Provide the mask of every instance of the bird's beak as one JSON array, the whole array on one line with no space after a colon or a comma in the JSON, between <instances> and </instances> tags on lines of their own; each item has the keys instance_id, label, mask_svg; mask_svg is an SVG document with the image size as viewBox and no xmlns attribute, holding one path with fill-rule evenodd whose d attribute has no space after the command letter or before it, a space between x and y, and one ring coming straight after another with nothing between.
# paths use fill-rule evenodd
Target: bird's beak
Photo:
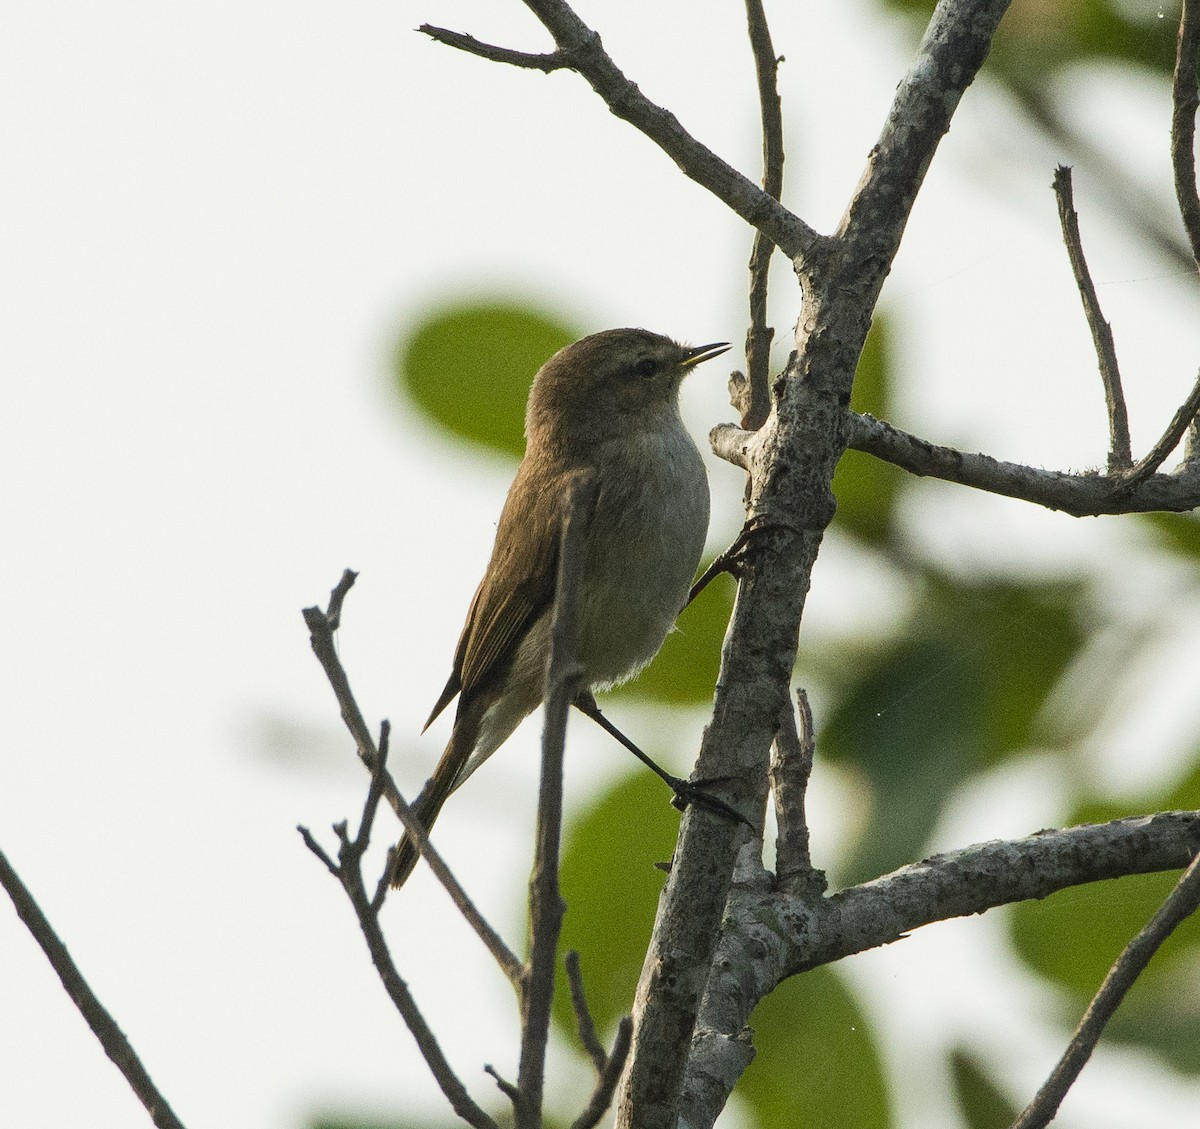
<instances>
[{"instance_id":1,"label":"bird's beak","mask_svg":"<svg viewBox=\"0 0 1200 1129\"><path fill-rule=\"evenodd\" d=\"M686 370L694 367L727 351L730 347L729 343L721 342L688 349L685 353L680 363L681 367Z\"/></svg>"}]
</instances>

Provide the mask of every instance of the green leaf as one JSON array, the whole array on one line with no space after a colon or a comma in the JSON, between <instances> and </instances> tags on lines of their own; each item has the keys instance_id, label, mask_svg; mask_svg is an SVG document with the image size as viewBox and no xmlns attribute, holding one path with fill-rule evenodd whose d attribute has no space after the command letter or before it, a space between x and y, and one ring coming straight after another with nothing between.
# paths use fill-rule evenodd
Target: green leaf
<instances>
[{"instance_id":1,"label":"green leaf","mask_svg":"<svg viewBox=\"0 0 1200 1129\"><path fill-rule=\"evenodd\" d=\"M723 643L733 604L735 585L729 576L715 578L680 616L675 629L667 638L661 650L646 670L631 682L620 688L616 693L676 705L706 704L712 700L719 671Z\"/></svg>"},{"instance_id":2,"label":"green leaf","mask_svg":"<svg viewBox=\"0 0 1200 1129\"><path fill-rule=\"evenodd\" d=\"M568 908L563 927L561 949L577 949L590 1009L600 1035L609 1034L621 1016L629 1013L666 875L653 864L671 860L678 831L679 814L670 805L670 792L649 770L638 768L603 795L566 830L559 879ZM560 975L554 999L554 1021L574 1046L576 1026L564 977Z\"/></svg>"},{"instance_id":3,"label":"green leaf","mask_svg":"<svg viewBox=\"0 0 1200 1129\"><path fill-rule=\"evenodd\" d=\"M838 464L833 481L833 491L837 500L836 528L872 545L883 547L891 542L896 501L902 486L909 480L899 468L862 452L847 451ZM857 412L870 414L886 420L891 414L891 345L889 323L877 314L866 340L856 374L851 406Z\"/></svg>"},{"instance_id":4,"label":"green leaf","mask_svg":"<svg viewBox=\"0 0 1200 1129\"><path fill-rule=\"evenodd\" d=\"M751 1017L756 1056L735 1090L762 1129L791 1126L801 1129L886 1129L893 1124L888 1092L875 1035L844 980L833 969L821 968L787 979L761 1001Z\"/></svg>"},{"instance_id":5,"label":"green leaf","mask_svg":"<svg viewBox=\"0 0 1200 1129\"><path fill-rule=\"evenodd\" d=\"M395 351L395 374L399 388L426 413L453 434L519 458L524 449L523 429L525 404L532 379L538 368L554 353L580 336L558 316L510 301L497 299L465 302L441 308L417 326Z\"/></svg>"},{"instance_id":6,"label":"green leaf","mask_svg":"<svg viewBox=\"0 0 1200 1129\"><path fill-rule=\"evenodd\" d=\"M1020 1111L1016 1109L992 1078L985 1065L978 1060L973 1053L961 1047L956 1047L950 1053L951 1075L959 1108L968 1129L1006 1129L1014 1122Z\"/></svg>"}]
</instances>

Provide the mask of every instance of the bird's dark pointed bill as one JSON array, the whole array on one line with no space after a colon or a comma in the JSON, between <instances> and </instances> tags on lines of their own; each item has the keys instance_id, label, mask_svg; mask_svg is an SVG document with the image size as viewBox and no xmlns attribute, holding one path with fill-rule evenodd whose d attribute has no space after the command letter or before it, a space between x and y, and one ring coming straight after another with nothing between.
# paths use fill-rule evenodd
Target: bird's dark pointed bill
<instances>
[{"instance_id":1,"label":"bird's dark pointed bill","mask_svg":"<svg viewBox=\"0 0 1200 1129\"><path fill-rule=\"evenodd\" d=\"M689 349L685 354L681 364L686 368L690 368L715 357L725 352L730 348L730 344L725 342L719 342Z\"/></svg>"}]
</instances>

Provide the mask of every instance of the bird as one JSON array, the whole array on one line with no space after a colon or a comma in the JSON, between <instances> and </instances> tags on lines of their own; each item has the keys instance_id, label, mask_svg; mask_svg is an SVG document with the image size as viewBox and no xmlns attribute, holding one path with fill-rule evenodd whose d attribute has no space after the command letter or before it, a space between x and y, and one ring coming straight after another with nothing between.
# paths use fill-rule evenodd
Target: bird
<instances>
[{"instance_id":1,"label":"bird","mask_svg":"<svg viewBox=\"0 0 1200 1129\"><path fill-rule=\"evenodd\" d=\"M538 371L531 385L525 416L526 450L503 505L489 562L472 601L455 651L451 674L422 732L458 697L452 733L429 781L412 805L413 813L428 833L450 794L479 768L543 700L557 572L560 531L570 483L581 470L593 474L597 493L584 532L577 653L585 696L631 679L655 657L686 603L706 539L710 505L707 475L699 452L681 419L677 393L690 370L730 348L726 341L693 347L641 328L619 328L591 334L556 352ZM407 834L391 856L391 885L401 887L413 870L419 851Z\"/></svg>"}]
</instances>

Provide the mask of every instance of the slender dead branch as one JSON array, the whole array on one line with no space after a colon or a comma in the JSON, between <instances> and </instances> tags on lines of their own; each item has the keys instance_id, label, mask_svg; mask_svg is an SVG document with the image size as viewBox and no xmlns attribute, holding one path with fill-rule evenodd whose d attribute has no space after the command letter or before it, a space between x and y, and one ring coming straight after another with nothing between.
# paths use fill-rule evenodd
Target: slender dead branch
<instances>
[{"instance_id":1,"label":"slender dead branch","mask_svg":"<svg viewBox=\"0 0 1200 1129\"><path fill-rule=\"evenodd\" d=\"M750 282L749 302L750 318L745 347L748 388L748 403L740 424L748 430L757 430L765 423L770 409L769 377L770 347L775 331L766 323L770 263L775 248L771 240L761 231L756 231L749 264ZM778 200L782 195L784 156L782 114L777 82L778 58L775 53L762 0L746 0L748 32L755 64L761 116L763 143L763 191Z\"/></svg>"},{"instance_id":2,"label":"slender dead branch","mask_svg":"<svg viewBox=\"0 0 1200 1129\"><path fill-rule=\"evenodd\" d=\"M1099 1040L1105 1027L1128 991L1170 933L1200 907L1200 855L1197 855L1170 894L1147 925L1136 935L1113 965L1078 1026L1064 1054L1039 1092L1013 1124L1012 1129L1043 1129L1054 1117L1062 1101L1087 1062Z\"/></svg>"},{"instance_id":3,"label":"slender dead branch","mask_svg":"<svg viewBox=\"0 0 1200 1129\"><path fill-rule=\"evenodd\" d=\"M110 1013L96 996L34 898L4 854L0 851L0 883L10 897L18 914L49 961L67 993L109 1057L120 1071L158 1129L183 1129L183 1125L150 1077L136 1052Z\"/></svg>"},{"instance_id":4,"label":"slender dead branch","mask_svg":"<svg viewBox=\"0 0 1200 1129\"><path fill-rule=\"evenodd\" d=\"M773 746L770 768L770 777L777 827L776 854L776 876L781 888L793 890L801 883L809 883L813 874L805 809L806 791L813 764L814 748L814 725L810 706L804 688L796 690L798 718L789 705L780 718L780 727ZM816 893L824 892L823 881Z\"/></svg>"},{"instance_id":5,"label":"slender dead branch","mask_svg":"<svg viewBox=\"0 0 1200 1129\"><path fill-rule=\"evenodd\" d=\"M334 642L334 633L339 620L342 603L357 574L347 569L333 592L328 612L315 606L304 609L302 613L310 632L311 645L337 698L343 720L355 741L360 760L372 773L373 784L378 770L381 777L382 793L434 874L446 890L457 909L487 948L513 986L519 988L523 975L523 964L483 916L434 847L430 843L423 827L398 789L386 766L380 768L378 751L354 696Z\"/></svg>"},{"instance_id":6,"label":"slender dead branch","mask_svg":"<svg viewBox=\"0 0 1200 1129\"><path fill-rule=\"evenodd\" d=\"M309 629L311 646L322 666L337 698L343 720L355 741L360 758L369 771L373 771L377 762L377 752L369 729L351 691L334 644L334 635L340 624L341 608L346 595L357 578L357 573L347 568L332 592L328 611L323 611L317 606L303 609L302 614Z\"/></svg>"},{"instance_id":7,"label":"slender dead branch","mask_svg":"<svg viewBox=\"0 0 1200 1129\"><path fill-rule=\"evenodd\" d=\"M545 698L545 715L534 866L530 884L531 951L521 994L521 1045L517 1087L521 1097L516 1109L518 1129L541 1129L545 1060L554 987L557 949L565 907L560 891L558 874L562 819L562 781L567 719L572 703L582 688L583 670L577 659L577 642L584 561L584 536L597 496L598 482L591 472L580 472L570 483L561 534Z\"/></svg>"},{"instance_id":8,"label":"slender dead branch","mask_svg":"<svg viewBox=\"0 0 1200 1129\"><path fill-rule=\"evenodd\" d=\"M492 1064L485 1064L484 1071L495 1080L498 1089L512 1102L514 1110L519 1114L522 1107L521 1096L519 1088L499 1074Z\"/></svg>"},{"instance_id":9,"label":"slender dead branch","mask_svg":"<svg viewBox=\"0 0 1200 1129\"><path fill-rule=\"evenodd\" d=\"M1200 198L1198 194L1194 151L1196 114L1200 101L1197 86L1197 70L1200 65L1200 0L1183 0L1178 37L1172 89L1173 107L1171 126L1171 155L1176 197L1195 263L1200 267Z\"/></svg>"},{"instance_id":10,"label":"slender dead branch","mask_svg":"<svg viewBox=\"0 0 1200 1129\"><path fill-rule=\"evenodd\" d=\"M570 950L565 954L564 963L571 996L572 1005L576 1018L578 1036L581 1044L591 1059L598 1074L602 1074L608 1062L608 1056L598 1038L587 1001L582 978L579 953L575 950Z\"/></svg>"},{"instance_id":11,"label":"slender dead branch","mask_svg":"<svg viewBox=\"0 0 1200 1129\"><path fill-rule=\"evenodd\" d=\"M525 0L526 5L553 36L557 50L544 56L485 45L469 36L425 26L421 30L442 42L500 62L543 70L561 69L565 65L585 79L600 96L613 114L628 122L661 148L689 178L707 189L754 228L763 232L792 259L809 256L826 243L814 230L690 134L671 112L651 102L611 59L598 37L563 0Z\"/></svg>"},{"instance_id":12,"label":"slender dead branch","mask_svg":"<svg viewBox=\"0 0 1200 1129\"><path fill-rule=\"evenodd\" d=\"M633 1023L629 1015L620 1019L612 1051L608 1056L604 1069L600 1074L588 1104L572 1124L571 1129L590 1129L598 1124L610 1105L630 1050L632 1039Z\"/></svg>"},{"instance_id":13,"label":"slender dead branch","mask_svg":"<svg viewBox=\"0 0 1200 1129\"><path fill-rule=\"evenodd\" d=\"M438 42L488 60L528 69L535 69L546 73L571 67L570 55L562 51L547 53L529 53L488 44L470 35L423 23L417 30Z\"/></svg>"},{"instance_id":14,"label":"slender dead branch","mask_svg":"<svg viewBox=\"0 0 1200 1129\"><path fill-rule=\"evenodd\" d=\"M1127 475L1105 475L1095 472L1072 473L1040 469L936 445L868 415L849 413L848 447L871 454L919 476L927 476L1034 503L1078 517L1159 511L1188 512L1200 505L1200 479L1192 473L1169 475L1154 474L1130 486ZM739 436L744 434L727 424L724 431Z\"/></svg>"},{"instance_id":15,"label":"slender dead branch","mask_svg":"<svg viewBox=\"0 0 1200 1129\"><path fill-rule=\"evenodd\" d=\"M1060 164L1055 171L1053 183L1064 241L1092 336L1104 389L1110 436L1108 467L1110 473L1128 469L1132 461L1128 418L1111 327L1103 316L1083 250L1077 214L1073 202L1072 169Z\"/></svg>"},{"instance_id":16,"label":"slender dead branch","mask_svg":"<svg viewBox=\"0 0 1200 1129\"><path fill-rule=\"evenodd\" d=\"M1154 474L1166 459L1182 440L1200 413L1200 372L1187 398L1177 411L1167 429L1151 451L1118 480L1119 489L1133 489Z\"/></svg>"},{"instance_id":17,"label":"slender dead branch","mask_svg":"<svg viewBox=\"0 0 1200 1129\"><path fill-rule=\"evenodd\" d=\"M388 887L388 867L384 869L373 898L368 898L362 872L362 861L368 846L377 808L384 792L389 725L384 721L372 781L357 831L351 839L344 821L333 826L340 845L336 864L306 827L298 828L304 842L338 880L351 903L381 982L416 1042L429 1070L457 1115L477 1129L498 1129L493 1119L474 1102L450 1065L408 987L396 968L379 922L379 909Z\"/></svg>"}]
</instances>

